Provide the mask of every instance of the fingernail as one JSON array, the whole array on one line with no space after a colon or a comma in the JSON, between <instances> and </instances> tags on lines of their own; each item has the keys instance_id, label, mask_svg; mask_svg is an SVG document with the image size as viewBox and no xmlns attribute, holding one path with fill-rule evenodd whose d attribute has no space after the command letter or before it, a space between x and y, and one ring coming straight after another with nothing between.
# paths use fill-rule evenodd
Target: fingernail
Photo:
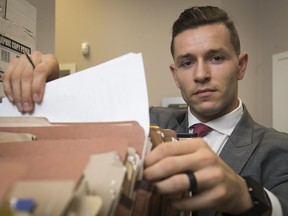
<instances>
[{"instance_id":1,"label":"fingernail","mask_svg":"<svg viewBox=\"0 0 288 216\"><path fill-rule=\"evenodd\" d=\"M30 104L26 102L23 104L24 108L23 106L24 110L25 111L27 111L25 112L30 111Z\"/></svg>"},{"instance_id":2,"label":"fingernail","mask_svg":"<svg viewBox=\"0 0 288 216\"><path fill-rule=\"evenodd\" d=\"M37 93L34 93L33 96L33 101L35 102L39 102L39 98Z\"/></svg>"},{"instance_id":3,"label":"fingernail","mask_svg":"<svg viewBox=\"0 0 288 216\"><path fill-rule=\"evenodd\" d=\"M23 108L21 104L22 103L17 103L16 105L19 112L23 112Z\"/></svg>"}]
</instances>

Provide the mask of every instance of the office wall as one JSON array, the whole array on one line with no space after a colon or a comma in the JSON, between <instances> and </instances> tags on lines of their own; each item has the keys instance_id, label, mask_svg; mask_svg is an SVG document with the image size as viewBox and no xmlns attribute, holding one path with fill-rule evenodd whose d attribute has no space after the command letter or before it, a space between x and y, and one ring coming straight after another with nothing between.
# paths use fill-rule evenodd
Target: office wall
<instances>
[{"instance_id":1,"label":"office wall","mask_svg":"<svg viewBox=\"0 0 288 216\"><path fill-rule=\"evenodd\" d=\"M207 1L202 0L196 1L187 0L175 1L160 0L156 1L149 0L145 1L141 1L125 0L121 1L115 0L104 1L96 0L85 0L81 1L71 0L56 1L56 53L62 63L76 62L79 70L101 63L129 52L141 52L143 55L147 80L150 105L160 105L162 97L171 96L180 96L178 90L175 85L169 70L169 66L172 61L169 49L171 36L171 26L174 21L184 9L193 5L202 5L210 4L220 6L221 2L213 0ZM90 43L91 51L89 58L83 57L80 51L81 43L87 41Z\"/></svg>"},{"instance_id":2,"label":"office wall","mask_svg":"<svg viewBox=\"0 0 288 216\"><path fill-rule=\"evenodd\" d=\"M36 7L37 11L37 29L36 33L37 37L36 42L36 49L40 50L45 53L54 53L55 51L55 0L42 1L36 0L26 0L29 2L34 6Z\"/></svg>"},{"instance_id":3,"label":"office wall","mask_svg":"<svg viewBox=\"0 0 288 216\"><path fill-rule=\"evenodd\" d=\"M150 100L150 105L159 105L162 97L171 96L179 96L178 90L175 86L168 67L172 60L169 51L171 24L183 9L199 3L203 5L208 4L217 5L227 10L237 24L242 43L242 50L249 52L249 63L245 78L240 83L239 94L249 109L255 120L267 126L272 126L272 54L288 50L288 31L286 23L288 16L287 12L288 6L288 1L278 0L271 1L265 0L244 0L194 1L190 0L172 1L163 0L155 1L139 1L125 0L120 2L116 0L105 1L93 0L62 0L56 2L56 22L55 51L61 63L75 62L80 70L103 62L128 52L143 52ZM91 45L91 54L89 58L84 58L79 51L82 41L88 41ZM38 2L40 6L49 2L55 2L52 0ZM45 15L49 17L53 10ZM28 0L36 3L38 0ZM52 18L46 22L51 23ZM46 43L51 43L48 38Z\"/></svg>"},{"instance_id":4,"label":"office wall","mask_svg":"<svg viewBox=\"0 0 288 216\"><path fill-rule=\"evenodd\" d=\"M259 25L260 31L259 40L260 44L258 52L259 58L257 74L259 78L258 82L261 83L258 90L259 104L258 103L259 118L263 124L267 125L272 126L272 55L280 52L288 51L288 28L287 24L288 16L288 1L284 0L277 0L272 2L270 1L261 1L261 4L259 6L261 12ZM288 100L285 98L280 98L283 100Z\"/></svg>"}]
</instances>

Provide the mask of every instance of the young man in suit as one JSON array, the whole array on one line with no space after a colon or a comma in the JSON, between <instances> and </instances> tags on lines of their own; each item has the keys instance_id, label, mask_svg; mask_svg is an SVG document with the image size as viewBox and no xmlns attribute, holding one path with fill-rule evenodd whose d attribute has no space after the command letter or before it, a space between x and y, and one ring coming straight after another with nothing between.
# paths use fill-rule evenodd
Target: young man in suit
<instances>
[{"instance_id":1,"label":"young man in suit","mask_svg":"<svg viewBox=\"0 0 288 216\"><path fill-rule=\"evenodd\" d=\"M205 137L182 142L177 145L173 143L167 143L158 147L146 156L145 162L146 168L144 174L147 179L157 182L158 190L162 193L167 194L186 191L189 186L187 178L187 170L194 173L193 179L197 181L195 192L191 198L176 200L171 202L176 209L199 210L198 215L216 215L215 211L237 215L273 215L281 215L288 215L288 198L287 193L288 179L286 166L288 149L287 134L280 133L272 129L267 129L254 122L238 95L238 81L244 78L248 57L247 53L241 53L239 36L233 23L224 11L215 7L193 7L184 11L174 23L172 35L171 51L174 61L170 68L176 84L189 108L185 111L163 108L150 108L150 124L155 124L163 128L169 128L181 133L193 132L193 125L197 123L203 123L213 129ZM251 183L257 188L257 192L249 194L247 187L252 187Z\"/></svg>"},{"instance_id":2,"label":"young man in suit","mask_svg":"<svg viewBox=\"0 0 288 216\"><path fill-rule=\"evenodd\" d=\"M241 52L238 34L236 29L226 12L216 7L193 7L184 11L174 23L172 36L171 51L174 61L170 68L176 84L188 106L186 111L160 108L150 108L151 124L155 124L163 128L169 128L182 133L194 133L194 123L203 123L210 128L205 137L183 141L167 143L159 146L145 156L145 164L144 177L148 180L155 182L159 193L166 194L182 193L189 190L193 192L192 196L179 199L171 199L171 205L175 208L181 210L198 211L198 216L227 215L249 215L253 216L262 215L288 215L288 168L287 164L288 144L288 136L272 129L268 129L254 122L238 95L238 81L244 78L249 55ZM40 102L43 96L45 81L59 71L56 56L46 55L36 52L31 54L35 67L34 71L23 56L11 63L5 73L4 82L5 91L10 101L16 104L20 112L28 112L33 111L33 102Z\"/></svg>"}]
</instances>

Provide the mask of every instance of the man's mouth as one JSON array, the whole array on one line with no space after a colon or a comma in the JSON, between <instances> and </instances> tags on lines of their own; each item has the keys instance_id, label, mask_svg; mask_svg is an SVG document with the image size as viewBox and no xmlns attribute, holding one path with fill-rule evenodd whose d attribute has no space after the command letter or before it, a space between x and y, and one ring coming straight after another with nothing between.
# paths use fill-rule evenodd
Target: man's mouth
<instances>
[{"instance_id":1,"label":"man's mouth","mask_svg":"<svg viewBox=\"0 0 288 216\"><path fill-rule=\"evenodd\" d=\"M205 89L197 90L194 95L203 96L204 97L205 96L209 96L216 91L212 89L207 89L209 88Z\"/></svg>"}]
</instances>

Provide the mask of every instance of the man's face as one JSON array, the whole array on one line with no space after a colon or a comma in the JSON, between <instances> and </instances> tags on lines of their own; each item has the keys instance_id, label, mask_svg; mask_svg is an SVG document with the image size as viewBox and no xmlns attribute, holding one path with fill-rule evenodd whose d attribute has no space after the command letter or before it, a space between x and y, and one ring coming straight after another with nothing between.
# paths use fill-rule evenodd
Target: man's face
<instances>
[{"instance_id":1,"label":"man's face","mask_svg":"<svg viewBox=\"0 0 288 216\"><path fill-rule=\"evenodd\" d=\"M246 54L237 55L232 46L229 33L226 27L222 24L215 24L211 25L207 25L192 29L185 30L174 38L174 64L170 68L177 86L181 91L182 96L190 108L191 112L201 121L206 122L226 114L234 109L238 106L238 80L241 80L244 76L245 71L248 58Z\"/></svg>"}]
</instances>

